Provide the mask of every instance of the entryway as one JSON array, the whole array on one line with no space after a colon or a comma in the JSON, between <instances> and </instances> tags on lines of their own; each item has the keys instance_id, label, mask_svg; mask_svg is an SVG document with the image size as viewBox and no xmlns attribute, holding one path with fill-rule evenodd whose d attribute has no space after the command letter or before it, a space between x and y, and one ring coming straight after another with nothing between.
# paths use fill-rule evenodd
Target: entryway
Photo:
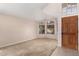
<instances>
[{"instance_id":1,"label":"entryway","mask_svg":"<svg viewBox=\"0 0 79 59\"><path fill-rule=\"evenodd\" d=\"M78 16L70 16L66 17L63 17L62 20L62 46L64 47L73 49L78 50Z\"/></svg>"}]
</instances>

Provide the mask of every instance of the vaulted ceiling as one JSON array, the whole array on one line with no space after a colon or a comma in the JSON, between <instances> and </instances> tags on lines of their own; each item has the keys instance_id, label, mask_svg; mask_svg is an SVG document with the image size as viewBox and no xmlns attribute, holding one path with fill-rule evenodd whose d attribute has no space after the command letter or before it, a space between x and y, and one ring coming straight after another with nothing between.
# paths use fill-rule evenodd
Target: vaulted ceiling
<instances>
[{"instance_id":1,"label":"vaulted ceiling","mask_svg":"<svg viewBox=\"0 0 79 59\"><path fill-rule=\"evenodd\" d=\"M62 5L59 3L54 3L50 4L46 3L0 3L0 14L4 14L16 16L26 18L33 18L40 19L44 18L45 13L47 15L53 15L51 16L58 15L60 13L61 9L60 6Z\"/></svg>"}]
</instances>

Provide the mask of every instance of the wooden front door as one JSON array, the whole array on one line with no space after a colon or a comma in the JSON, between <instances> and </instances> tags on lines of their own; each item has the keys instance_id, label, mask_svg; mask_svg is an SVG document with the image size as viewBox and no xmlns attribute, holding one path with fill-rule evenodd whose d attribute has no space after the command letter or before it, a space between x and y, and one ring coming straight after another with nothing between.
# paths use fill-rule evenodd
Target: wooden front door
<instances>
[{"instance_id":1,"label":"wooden front door","mask_svg":"<svg viewBox=\"0 0 79 59\"><path fill-rule=\"evenodd\" d=\"M78 16L72 16L68 17L63 17L62 20L62 46L65 47L73 49L76 49L77 51L78 47Z\"/></svg>"}]
</instances>

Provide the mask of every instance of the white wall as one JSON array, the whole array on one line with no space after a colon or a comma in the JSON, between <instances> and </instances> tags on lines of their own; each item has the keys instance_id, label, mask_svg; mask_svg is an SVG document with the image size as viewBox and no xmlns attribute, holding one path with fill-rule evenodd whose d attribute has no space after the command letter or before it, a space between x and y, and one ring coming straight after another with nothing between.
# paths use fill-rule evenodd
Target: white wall
<instances>
[{"instance_id":1,"label":"white wall","mask_svg":"<svg viewBox=\"0 0 79 59\"><path fill-rule=\"evenodd\" d=\"M18 18L12 16L0 15L0 47L8 46L9 45L21 42L33 39L37 38L36 37L36 32L35 34L36 30L36 26L35 28L36 24L35 21L25 20Z\"/></svg>"},{"instance_id":2,"label":"white wall","mask_svg":"<svg viewBox=\"0 0 79 59\"><path fill-rule=\"evenodd\" d=\"M53 16L51 17L56 16L54 17L60 16L61 12L62 12L61 7L61 3L52 3L48 4L49 5L45 8L44 8L43 12L49 16Z\"/></svg>"},{"instance_id":3,"label":"white wall","mask_svg":"<svg viewBox=\"0 0 79 59\"><path fill-rule=\"evenodd\" d=\"M78 8L77 6L78 12L78 51L79 49L79 3L77 4Z\"/></svg>"},{"instance_id":4,"label":"white wall","mask_svg":"<svg viewBox=\"0 0 79 59\"><path fill-rule=\"evenodd\" d=\"M56 22L57 22L55 26L56 26L56 37L58 41L58 46L61 47L61 41L62 43L61 38L62 40L61 35L61 13L62 15L61 3L53 3L49 4L46 8L44 8L43 12L49 16L57 18Z\"/></svg>"}]
</instances>

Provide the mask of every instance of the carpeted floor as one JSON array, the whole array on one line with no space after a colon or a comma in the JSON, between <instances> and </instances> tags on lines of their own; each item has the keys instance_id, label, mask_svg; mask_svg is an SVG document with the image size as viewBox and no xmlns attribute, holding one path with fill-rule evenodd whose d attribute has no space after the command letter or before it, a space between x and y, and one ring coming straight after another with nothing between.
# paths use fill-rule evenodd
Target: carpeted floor
<instances>
[{"instance_id":1,"label":"carpeted floor","mask_svg":"<svg viewBox=\"0 0 79 59\"><path fill-rule=\"evenodd\" d=\"M0 49L0 56L50 56L56 48L57 45L57 41L54 39L36 39L28 41L22 43L10 46L6 47Z\"/></svg>"}]
</instances>

